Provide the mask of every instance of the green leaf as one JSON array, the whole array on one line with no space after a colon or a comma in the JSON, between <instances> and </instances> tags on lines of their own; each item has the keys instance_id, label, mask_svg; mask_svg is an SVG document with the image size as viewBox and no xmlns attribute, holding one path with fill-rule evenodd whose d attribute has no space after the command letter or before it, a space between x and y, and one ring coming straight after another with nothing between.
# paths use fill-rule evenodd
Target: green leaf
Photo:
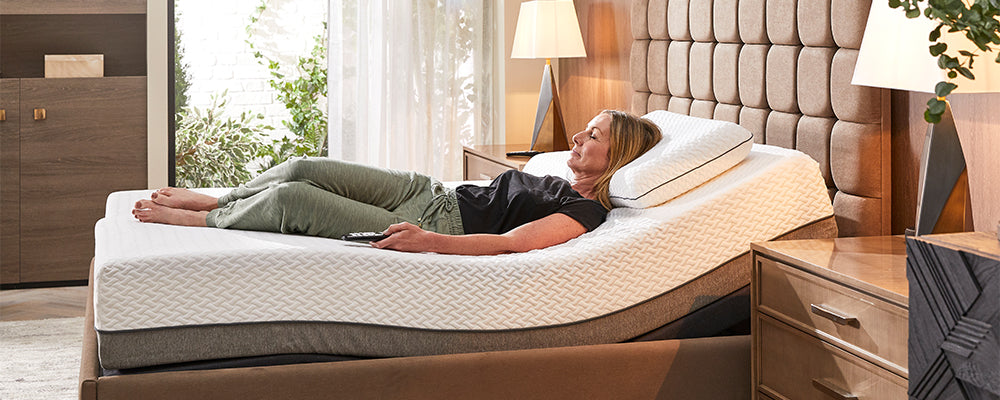
<instances>
[{"instance_id":1,"label":"green leaf","mask_svg":"<svg viewBox=\"0 0 1000 400\"><path fill-rule=\"evenodd\" d=\"M939 56L947 50L948 46L946 43L940 42L935 44L928 47L931 55L934 56Z\"/></svg>"},{"instance_id":2,"label":"green leaf","mask_svg":"<svg viewBox=\"0 0 1000 400\"><path fill-rule=\"evenodd\" d=\"M924 115L924 119L929 123L935 124L940 122L942 113L937 114L933 113L929 110L925 110Z\"/></svg>"},{"instance_id":3,"label":"green leaf","mask_svg":"<svg viewBox=\"0 0 1000 400\"><path fill-rule=\"evenodd\" d=\"M935 87L935 95L938 97L945 97L952 93L953 90L957 88L956 84L949 82L943 81L937 83ZM932 99L932 101L940 102L943 110L943 103L936 99ZM930 106L930 102L927 104Z\"/></svg>"},{"instance_id":4,"label":"green leaf","mask_svg":"<svg viewBox=\"0 0 1000 400\"><path fill-rule=\"evenodd\" d=\"M927 110L933 114L939 115L944 112L946 106L945 102L936 98L931 98L927 103Z\"/></svg>"},{"instance_id":5,"label":"green leaf","mask_svg":"<svg viewBox=\"0 0 1000 400\"><path fill-rule=\"evenodd\" d=\"M974 80L975 78L974 74L972 73L970 69L962 67L961 67L957 69L959 73L960 74L964 77L971 80Z\"/></svg>"}]
</instances>

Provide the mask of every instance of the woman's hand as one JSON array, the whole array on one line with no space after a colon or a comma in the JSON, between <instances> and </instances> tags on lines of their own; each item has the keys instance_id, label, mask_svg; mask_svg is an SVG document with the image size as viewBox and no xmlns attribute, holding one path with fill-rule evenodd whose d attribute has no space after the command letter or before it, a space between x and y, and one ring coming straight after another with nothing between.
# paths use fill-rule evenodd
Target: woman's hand
<instances>
[{"instance_id":1,"label":"woman's hand","mask_svg":"<svg viewBox=\"0 0 1000 400\"><path fill-rule=\"evenodd\" d=\"M535 221L525 224L503 234L479 234L447 235L424 230L410 223L405 222L392 225L382 233L391 236L380 241L371 243L374 248L391 249L408 252L432 252L444 254L488 255L535 250L563 243L586 232L586 227L563 213L556 213Z\"/></svg>"},{"instance_id":2,"label":"woman's hand","mask_svg":"<svg viewBox=\"0 0 1000 400\"><path fill-rule=\"evenodd\" d=\"M382 233L390 236L380 241L371 243L372 247L383 249L390 249L407 252L419 252L430 251L430 245L435 233L426 231L419 227L408 222L404 222L391 225Z\"/></svg>"}]
</instances>

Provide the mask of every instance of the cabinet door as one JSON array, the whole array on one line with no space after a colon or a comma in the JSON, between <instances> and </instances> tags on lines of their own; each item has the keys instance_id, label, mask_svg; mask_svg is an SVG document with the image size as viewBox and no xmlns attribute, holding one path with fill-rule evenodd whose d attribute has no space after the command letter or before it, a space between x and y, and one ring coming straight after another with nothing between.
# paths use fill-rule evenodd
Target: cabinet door
<instances>
[{"instance_id":1,"label":"cabinet door","mask_svg":"<svg viewBox=\"0 0 1000 400\"><path fill-rule=\"evenodd\" d=\"M109 77L105 78L21 79L20 216L20 236L21 282L87 280L89 263L94 254L94 223L103 216L106 197L113 191L146 188L146 77ZM36 121L34 109L45 109L45 118Z\"/></svg>"},{"instance_id":2,"label":"cabinet door","mask_svg":"<svg viewBox=\"0 0 1000 400\"><path fill-rule=\"evenodd\" d=\"M0 283L19 283L19 108L18 104L19 96L19 79L0 79L0 110L3 110L3 117L0 121Z\"/></svg>"}]
</instances>

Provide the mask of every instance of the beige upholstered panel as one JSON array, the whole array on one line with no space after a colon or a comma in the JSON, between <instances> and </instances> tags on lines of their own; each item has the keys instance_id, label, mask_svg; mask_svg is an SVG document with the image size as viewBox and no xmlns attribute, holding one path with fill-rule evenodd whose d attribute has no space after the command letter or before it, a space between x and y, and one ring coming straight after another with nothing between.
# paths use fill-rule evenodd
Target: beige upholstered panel
<instances>
[{"instance_id":1,"label":"beige upholstered panel","mask_svg":"<svg viewBox=\"0 0 1000 400\"><path fill-rule=\"evenodd\" d=\"M713 81L713 59L716 43L712 42L696 42L691 45L690 54L690 66L689 73L690 91L693 98L703 100L715 100Z\"/></svg>"},{"instance_id":2,"label":"beige upholstered panel","mask_svg":"<svg viewBox=\"0 0 1000 400\"><path fill-rule=\"evenodd\" d=\"M871 1L865 0L832 0L831 14L832 34L837 45L842 48L859 49L870 9Z\"/></svg>"},{"instance_id":3,"label":"beige upholstered panel","mask_svg":"<svg viewBox=\"0 0 1000 400\"><path fill-rule=\"evenodd\" d=\"M667 110L673 112L683 114L690 114L690 111L693 100L689 98L679 97L671 97L668 104Z\"/></svg>"},{"instance_id":4,"label":"beige upholstered panel","mask_svg":"<svg viewBox=\"0 0 1000 400\"><path fill-rule=\"evenodd\" d=\"M830 69L836 49L829 47L806 47L799 53L796 82L797 86L796 94L801 112L808 115L824 117L834 117L830 92L830 84L831 80Z\"/></svg>"},{"instance_id":5,"label":"beige upholstered panel","mask_svg":"<svg viewBox=\"0 0 1000 400\"><path fill-rule=\"evenodd\" d=\"M741 43L738 22L739 3L738 0L715 0L713 4L713 25L715 40L721 43Z\"/></svg>"},{"instance_id":6,"label":"beige upholstered panel","mask_svg":"<svg viewBox=\"0 0 1000 400\"><path fill-rule=\"evenodd\" d=\"M798 32L801 43L806 46L825 47L831 47L836 46L832 33L831 14L831 0L806 0L798 2L797 10L798 26Z\"/></svg>"},{"instance_id":7,"label":"beige upholstered panel","mask_svg":"<svg viewBox=\"0 0 1000 400\"><path fill-rule=\"evenodd\" d=\"M647 14L647 18L649 29L649 36L654 39L661 40L666 40L670 38L668 33L667 0L649 0Z\"/></svg>"},{"instance_id":8,"label":"beige upholstered panel","mask_svg":"<svg viewBox=\"0 0 1000 400\"><path fill-rule=\"evenodd\" d=\"M765 143L766 137L765 135L768 116L771 111L767 109L748 107L745 106L741 109L740 114L739 124L750 131L754 136L754 142L762 144Z\"/></svg>"},{"instance_id":9,"label":"beige upholstered panel","mask_svg":"<svg viewBox=\"0 0 1000 400\"><path fill-rule=\"evenodd\" d=\"M855 123L839 120L834 125L831 136L831 153L838 156L831 158L831 172L835 183L840 191L859 196L870 197L880 197L882 193L880 180L872 179L869 172L879 170L881 161L880 132L877 125Z\"/></svg>"},{"instance_id":10,"label":"beige upholstered panel","mask_svg":"<svg viewBox=\"0 0 1000 400\"><path fill-rule=\"evenodd\" d=\"M690 0L689 13L689 19L690 33L692 40L700 42L713 42L716 40L714 35L713 24L713 0Z\"/></svg>"},{"instance_id":11,"label":"beige upholstered panel","mask_svg":"<svg viewBox=\"0 0 1000 400\"><path fill-rule=\"evenodd\" d=\"M714 117L716 104L714 101L704 100L694 100L692 103L689 115L697 117L711 119Z\"/></svg>"},{"instance_id":12,"label":"beige upholstered panel","mask_svg":"<svg viewBox=\"0 0 1000 400\"><path fill-rule=\"evenodd\" d=\"M667 21L669 38L673 40L692 40L689 25L689 0L669 0L667 6Z\"/></svg>"},{"instance_id":13,"label":"beige upholstered panel","mask_svg":"<svg viewBox=\"0 0 1000 400\"><path fill-rule=\"evenodd\" d=\"M716 105L715 111L713 119L732 122L733 123L739 124L740 118L740 112L742 108L740 105L728 104L721 103Z\"/></svg>"},{"instance_id":14,"label":"beige upholstered panel","mask_svg":"<svg viewBox=\"0 0 1000 400\"><path fill-rule=\"evenodd\" d=\"M633 114L642 115L657 108L648 108L648 102L650 95L648 92L642 92L634 91L632 96L630 108Z\"/></svg>"},{"instance_id":15,"label":"beige upholstered panel","mask_svg":"<svg viewBox=\"0 0 1000 400\"><path fill-rule=\"evenodd\" d=\"M673 96L690 97L689 62L690 49L692 42L686 41L671 41L669 45L668 56L668 62L671 66L667 68L667 78L669 94Z\"/></svg>"},{"instance_id":16,"label":"beige upholstered panel","mask_svg":"<svg viewBox=\"0 0 1000 400\"><path fill-rule=\"evenodd\" d=\"M653 93L668 93L667 82L668 70L668 64L667 60L669 41L665 40L655 40L650 43L648 50L647 69L647 79L649 90Z\"/></svg>"},{"instance_id":17,"label":"beige upholstered panel","mask_svg":"<svg viewBox=\"0 0 1000 400\"><path fill-rule=\"evenodd\" d=\"M870 87L853 85L850 83L858 54L858 50L846 49L839 49L834 56L831 68L831 99L833 111L839 119L853 122L876 123L880 121L882 115L879 108L881 90Z\"/></svg>"},{"instance_id":18,"label":"beige upholstered panel","mask_svg":"<svg viewBox=\"0 0 1000 400\"><path fill-rule=\"evenodd\" d=\"M765 81L767 103L771 109L789 113L795 113L799 112L796 88L796 74L798 55L801 47L797 46L775 45L770 47L766 60L766 68Z\"/></svg>"},{"instance_id":19,"label":"beige upholstered panel","mask_svg":"<svg viewBox=\"0 0 1000 400\"><path fill-rule=\"evenodd\" d=\"M648 108L651 110L660 110L667 109L669 104L670 96L663 94L650 94L648 102Z\"/></svg>"},{"instance_id":20,"label":"beige upholstered panel","mask_svg":"<svg viewBox=\"0 0 1000 400\"><path fill-rule=\"evenodd\" d=\"M686 114L735 122L753 132L755 142L798 149L816 159L830 192L842 236L889 234L890 230L888 91L850 84L871 0L634 0L631 17L634 41L631 56L632 88L637 92L632 99L632 107L636 112L663 109Z\"/></svg>"},{"instance_id":21,"label":"beige upholstered panel","mask_svg":"<svg viewBox=\"0 0 1000 400\"><path fill-rule=\"evenodd\" d=\"M649 92L649 88L647 78L647 70L648 48L650 44L650 40L638 40L632 42L630 57L630 77L632 84L632 90L640 92Z\"/></svg>"},{"instance_id":22,"label":"beige upholstered panel","mask_svg":"<svg viewBox=\"0 0 1000 400\"><path fill-rule=\"evenodd\" d=\"M632 0L630 11L630 22L632 37L637 40L650 39L650 33L647 21L648 9L648 0Z\"/></svg>"},{"instance_id":23,"label":"beige upholstered panel","mask_svg":"<svg viewBox=\"0 0 1000 400\"><path fill-rule=\"evenodd\" d=\"M767 0L765 8L766 20L766 27L767 35L771 43L782 45L796 45L800 44L796 22L797 18L796 0Z\"/></svg>"},{"instance_id":24,"label":"beige upholstered panel","mask_svg":"<svg viewBox=\"0 0 1000 400\"><path fill-rule=\"evenodd\" d=\"M758 108L766 108L767 104L765 80L767 54L770 46L766 45L755 45L747 44L742 47L738 61L738 88L740 99L743 105Z\"/></svg>"},{"instance_id":25,"label":"beige upholstered panel","mask_svg":"<svg viewBox=\"0 0 1000 400\"><path fill-rule=\"evenodd\" d=\"M737 20L739 28L739 34L742 41L748 44L769 44L770 42L767 36L766 23L765 0L740 0L738 6L738 16Z\"/></svg>"},{"instance_id":26,"label":"beige upholstered panel","mask_svg":"<svg viewBox=\"0 0 1000 400\"><path fill-rule=\"evenodd\" d=\"M717 101L721 103L734 104L740 104L738 72L740 50L743 45L736 43L720 43L715 46L713 59L712 74L712 80L714 93Z\"/></svg>"},{"instance_id":27,"label":"beige upholstered panel","mask_svg":"<svg viewBox=\"0 0 1000 400\"><path fill-rule=\"evenodd\" d=\"M765 144L778 146L786 148L795 148L796 130L801 115L796 113L789 113L773 110L769 114L766 122L765 139Z\"/></svg>"},{"instance_id":28,"label":"beige upholstered panel","mask_svg":"<svg viewBox=\"0 0 1000 400\"><path fill-rule=\"evenodd\" d=\"M801 151L809 155L819 163L821 171L828 187L836 188L830 170L830 140L832 132L836 119L832 118L823 118L804 115L799 121L796 133L796 148Z\"/></svg>"}]
</instances>

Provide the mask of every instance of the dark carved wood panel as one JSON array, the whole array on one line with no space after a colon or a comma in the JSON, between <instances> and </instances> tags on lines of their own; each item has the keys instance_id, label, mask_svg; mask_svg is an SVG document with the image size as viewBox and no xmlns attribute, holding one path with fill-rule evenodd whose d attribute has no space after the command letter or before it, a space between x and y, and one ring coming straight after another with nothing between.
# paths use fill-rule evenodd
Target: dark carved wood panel
<instances>
[{"instance_id":1,"label":"dark carved wood panel","mask_svg":"<svg viewBox=\"0 0 1000 400\"><path fill-rule=\"evenodd\" d=\"M106 197L113 191L146 188L146 77L116 77L110 78L21 79L21 152L21 282L78 280L87 278L89 261L94 253L94 223L103 216ZM34 108L46 108L46 120L38 121L31 119Z\"/></svg>"},{"instance_id":2,"label":"dark carved wood panel","mask_svg":"<svg viewBox=\"0 0 1000 400\"><path fill-rule=\"evenodd\" d=\"M19 279L19 149L19 79L0 79L0 107L3 111L4 117L0 124L0 283L17 283Z\"/></svg>"},{"instance_id":3,"label":"dark carved wood panel","mask_svg":"<svg viewBox=\"0 0 1000 400\"><path fill-rule=\"evenodd\" d=\"M4 78L20 77L31 78L44 77L44 55L49 54L104 54L104 76L138 76L146 74L146 17L143 13L122 15L0 15L0 70Z\"/></svg>"},{"instance_id":4,"label":"dark carved wood panel","mask_svg":"<svg viewBox=\"0 0 1000 400\"><path fill-rule=\"evenodd\" d=\"M1000 244L993 236L980 233L949 234L907 238L907 274L910 286L909 307L909 393L912 399L1000 399L1000 320L1000 281Z\"/></svg>"}]
</instances>

